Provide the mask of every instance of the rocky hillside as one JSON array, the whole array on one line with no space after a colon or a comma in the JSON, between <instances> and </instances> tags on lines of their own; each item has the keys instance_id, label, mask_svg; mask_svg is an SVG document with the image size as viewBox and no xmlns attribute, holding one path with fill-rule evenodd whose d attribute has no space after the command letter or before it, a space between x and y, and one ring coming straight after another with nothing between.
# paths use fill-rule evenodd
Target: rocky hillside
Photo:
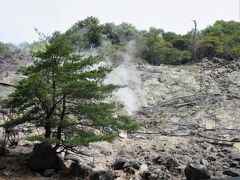
<instances>
[{"instance_id":1,"label":"rocky hillside","mask_svg":"<svg viewBox=\"0 0 240 180\"><path fill-rule=\"evenodd\" d=\"M104 170L106 176L113 173L116 178L120 180L129 179L180 179L184 179L184 177L219 178L240 175L240 153L239 155L240 141L239 137L240 125L239 121L240 113L240 61L233 61L229 62L225 60L216 58L212 60L204 59L201 62L182 66L154 66L132 63L129 65L131 70L129 74L135 74L135 78L129 80L128 87L130 90L122 91L123 95L128 97L129 101L133 99L133 103L125 104L129 107L135 106L131 112L139 121L143 125L139 132L127 135L123 132L119 138L112 143L102 142L91 143L88 147L78 148L82 155L67 152L62 154L62 158L66 159L65 164L69 167L72 161L79 161L82 166L79 171L90 170L97 171ZM19 146L9 149L9 156L5 157L1 157L0 177L4 178L17 177L22 177L27 174L31 177L35 177L40 179L40 175L27 171L25 163L27 154L32 150L33 144L25 141L21 139ZM17 67L26 65L32 61L30 57L25 55L17 55L13 56L3 55L0 58L0 82L5 82L13 85L20 77L15 75L15 71ZM4 97L14 88L4 85L0 85L0 97ZM20 134L22 136L31 133L36 130L29 127L24 127ZM58 179L62 175L51 173L52 178ZM17 157L21 160L14 163Z\"/></svg>"},{"instance_id":2,"label":"rocky hillside","mask_svg":"<svg viewBox=\"0 0 240 180\"><path fill-rule=\"evenodd\" d=\"M0 93L0 99L4 98L5 97L13 90L12 86L18 82L22 77L21 76L16 74L16 71L19 67L28 65L28 64L32 63L32 59L30 55L26 54L22 54L21 53L17 54L13 54L15 55L7 54L0 54Z\"/></svg>"}]
</instances>

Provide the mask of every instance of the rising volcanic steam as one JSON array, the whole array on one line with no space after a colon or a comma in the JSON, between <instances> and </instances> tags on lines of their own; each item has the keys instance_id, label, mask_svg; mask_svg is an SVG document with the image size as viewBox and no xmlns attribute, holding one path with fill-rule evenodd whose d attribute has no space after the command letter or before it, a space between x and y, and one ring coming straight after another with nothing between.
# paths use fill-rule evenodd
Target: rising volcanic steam
<instances>
[{"instance_id":1,"label":"rising volcanic steam","mask_svg":"<svg viewBox=\"0 0 240 180\"><path fill-rule=\"evenodd\" d=\"M130 42L127 47L125 52L121 54L122 60L119 66L116 67L109 75L105 82L107 83L111 83L117 85L123 85L126 87L120 88L116 93L115 91L114 95L119 101L123 103L125 107L124 108L130 116L131 115L135 113L138 109L141 104L141 101L144 99L145 93L142 87L142 83L141 78L139 72L139 70L137 70L137 62L134 62L134 42Z\"/></svg>"}]
</instances>

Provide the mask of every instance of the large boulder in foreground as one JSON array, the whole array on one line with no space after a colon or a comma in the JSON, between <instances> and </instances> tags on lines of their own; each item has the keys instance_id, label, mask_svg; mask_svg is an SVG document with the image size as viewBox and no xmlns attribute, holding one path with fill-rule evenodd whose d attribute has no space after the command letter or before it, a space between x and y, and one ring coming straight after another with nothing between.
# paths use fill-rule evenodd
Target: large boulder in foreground
<instances>
[{"instance_id":1,"label":"large boulder in foreground","mask_svg":"<svg viewBox=\"0 0 240 180\"><path fill-rule=\"evenodd\" d=\"M33 149L33 151L29 159L28 164L29 168L34 171L36 171L40 173L43 173L45 170L50 169L54 169L56 172L64 168L65 166L62 160L62 159L59 158L56 153L50 145L43 143L39 144L36 144Z\"/></svg>"},{"instance_id":2,"label":"large boulder in foreground","mask_svg":"<svg viewBox=\"0 0 240 180\"><path fill-rule=\"evenodd\" d=\"M211 174L210 173L204 166L200 164L195 162L192 162L188 164L185 169L184 172L187 180L196 180L209 179L211 178Z\"/></svg>"}]
</instances>

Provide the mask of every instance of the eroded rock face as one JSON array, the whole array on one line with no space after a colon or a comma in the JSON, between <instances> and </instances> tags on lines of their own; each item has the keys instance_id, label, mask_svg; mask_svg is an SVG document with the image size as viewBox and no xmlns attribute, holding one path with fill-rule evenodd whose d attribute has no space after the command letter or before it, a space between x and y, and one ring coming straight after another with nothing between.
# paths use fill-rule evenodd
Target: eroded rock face
<instances>
[{"instance_id":1,"label":"eroded rock face","mask_svg":"<svg viewBox=\"0 0 240 180\"><path fill-rule=\"evenodd\" d=\"M0 82L4 82L12 84L16 84L20 79L22 79L21 75L17 75L16 72L16 71L19 67L26 66L32 63L33 61L32 57L28 54L24 53L19 53L17 54L0 54ZM12 92L15 89L12 87L8 86L4 86L0 85L0 100L6 98L8 94Z\"/></svg>"},{"instance_id":2,"label":"eroded rock face","mask_svg":"<svg viewBox=\"0 0 240 180\"><path fill-rule=\"evenodd\" d=\"M29 159L28 164L29 168L34 171L36 171L40 173L43 173L45 170L50 169L54 169L56 172L62 169L64 169L64 164L62 160L62 159L59 158L56 153L51 146L47 144L42 143L40 144L36 144L33 149L33 151Z\"/></svg>"},{"instance_id":3,"label":"eroded rock face","mask_svg":"<svg viewBox=\"0 0 240 180\"><path fill-rule=\"evenodd\" d=\"M144 100L143 104L147 104L146 108L140 109L139 114L146 118L144 121L148 123L148 128L161 128L175 130L180 127L175 124L185 125L189 130L189 127L198 125L198 128L206 128L210 130L217 128L240 128L237 118L240 116L240 101L236 100L240 97L240 70L231 70L232 66L238 66L239 62L228 62L228 64L220 63L223 60L214 60L214 62L207 60L203 60L201 63L197 64L182 66L155 66L157 67L148 66L141 72L142 76L142 87L141 91L145 91L146 96L140 99L140 103ZM136 93L139 91L136 88Z\"/></svg>"}]
</instances>

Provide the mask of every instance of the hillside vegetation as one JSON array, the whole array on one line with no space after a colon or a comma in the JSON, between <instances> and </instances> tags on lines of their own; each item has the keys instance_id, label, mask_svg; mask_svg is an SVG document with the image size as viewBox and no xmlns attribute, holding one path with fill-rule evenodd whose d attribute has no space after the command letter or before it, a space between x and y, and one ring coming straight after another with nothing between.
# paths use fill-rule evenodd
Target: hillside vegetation
<instances>
[{"instance_id":1,"label":"hillside vegetation","mask_svg":"<svg viewBox=\"0 0 240 180\"><path fill-rule=\"evenodd\" d=\"M99 20L94 17L89 17L85 19L77 22L70 28L66 31L66 35L70 38L71 43L75 50L79 52L85 50L94 49L105 46L110 46L112 50L117 50L123 48L128 42L132 41L136 42L135 48L137 57L147 61L148 62L153 65L166 64L180 64L193 61L205 57L211 58L216 57L232 60L238 58L240 53L240 23L232 21L227 22L225 21L217 21L212 25L202 30L197 30L196 35L196 42L195 46L196 50L196 58L192 58L193 46L192 40L193 38L193 31L190 30L187 34L181 35L171 32L166 32L162 29L158 29L153 27L148 30L141 31L137 29L132 24L124 23L118 25L111 23L100 24ZM0 53L9 52L13 53L22 50L27 50L27 51L35 49L41 45L41 42L35 42L31 44L23 43L18 46L16 46L9 44L0 43Z\"/></svg>"}]
</instances>

